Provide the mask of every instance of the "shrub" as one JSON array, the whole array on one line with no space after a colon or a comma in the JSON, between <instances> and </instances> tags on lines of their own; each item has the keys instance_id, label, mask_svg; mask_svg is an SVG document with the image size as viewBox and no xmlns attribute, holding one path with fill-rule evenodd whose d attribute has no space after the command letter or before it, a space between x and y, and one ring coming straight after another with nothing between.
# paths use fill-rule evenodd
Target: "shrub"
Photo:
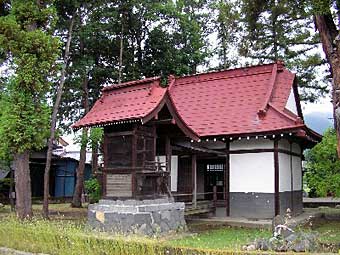
<instances>
[{"instance_id":1,"label":"shrub","mask_svg":"<svg viewBox=\"0 0 340 255\"><path fill-rule=\"evenodd\" d=\"M316 195L321 196L333 195L339 197L340 195L340 161L337 155L337 140L336 135L334 129L328 129L325 133L322 141L313 148L307 152L306 157L307 162L305 168L306 172L305 174L307 185L311 189L312 193L316 193Z\"/></svg>"},{"instance_id":2,"label":"shrub","mask_svg":"<svg viewBox=\"0 0 340 255\"><path fill-rule=\"evenodd\" d=\"M90 180L85 181L85 190L89 197L89 201L90 203L94 203L98 202L101 196L101 188L99 183L97 179L95 178L88 179Z\"/></svg>"}]
</instances>

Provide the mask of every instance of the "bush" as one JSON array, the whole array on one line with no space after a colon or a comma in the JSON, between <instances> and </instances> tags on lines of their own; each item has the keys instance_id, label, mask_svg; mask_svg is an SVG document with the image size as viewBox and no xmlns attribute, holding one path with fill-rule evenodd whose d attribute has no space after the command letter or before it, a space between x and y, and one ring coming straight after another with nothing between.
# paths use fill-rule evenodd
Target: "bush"
<instances>
[{"instance_id":1,"label":"bush","mask_svg":"<svg viewBox=\"0 0 340 255\"><path fill-rule=\"evenodd\" d=\"M305 175L308 188L314 193L318 196L325 196L330 195L340 197L340 161L337 155L337 140L336 135L334 129L328 129L325 133L322 141L313 148L307 152L306 157L307 162L305 168L306 172Z\"/></svg>"},{"instance_id":2,"label":"bush","mask_svg":"<svg viewBox=\"0 0 340 255\"><path fill-rule=\"evenodd\" d=\"M92 178L86 181L85 182L85 190L88 195L90 204L91 203L95 203L98 202L101 196L101 188L99 183L97 179L96 178Z\"/></svg>"}]
</instances>

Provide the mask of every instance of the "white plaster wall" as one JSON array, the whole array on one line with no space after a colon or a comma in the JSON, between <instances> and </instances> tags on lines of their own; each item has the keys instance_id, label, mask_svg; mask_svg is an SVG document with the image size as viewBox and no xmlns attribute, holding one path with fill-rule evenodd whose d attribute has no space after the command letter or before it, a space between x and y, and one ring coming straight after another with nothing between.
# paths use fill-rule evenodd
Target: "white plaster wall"
<instances>
[{"instance_id":1,"label":"white plaster wall","mask_svg":"<svg viewBox=\"0 0 340 255\"><path fill-rule=\"evenodd\" d=\"M282 153L279 153L278 158L279 156L279 190L280 192L291 191L291 174L290 155Z\"/></svg>"},{"instance_id":2,"label":"white plaster wall","mask_svg":"<svg viewBox=\"0 0 340 255\"><path fill-rule=\"evenodd\" d=\"M285 108L294 113L297 115L298 115L298 113L296 103L295 96L293 90L293 88L292 88Z\"/></svg>"},{"instance_id":3,"label":"white plaster wall","mask_svg":"<svg viewBox=\"0 0 340 255\"><path fill-rule=\"evenodd\" d=\"M294 156L292 157L293 173L293 190L298 190L296 191L302 190L302 162L300 157Z\"/></svg>"},{"instance_id":4,"label":"white plaster wall","mask_svg":"<svg viewBox=\"0 0 340 255\"><path fill-rule=\"evenodd\" d=\"M267 152L263 153L257 153L235 154L230 154L230 192L247 192L270 193L274 193L274 156L272 152Z\"/></svg>"},{"instance_id":5,"label":"white plaster wall","mask_svg":"<svg viewBox=\"0 0 340 255\"><path fill-rule=\"evenodd\" d=\"M292 146L292 151L299 154L301 153L301 148L299 144L295 143L293 143Z\"/></svg>"},{"instance_id":6,"label":"white plaster wall","mask_svg":"<svg viewBox=\"0 0 340 255\"><path fill-rule=\"evenodd\" d=\"M273 149L274 147L274 141L270 140L271 139L257 138L259 139L252 138L248 140L246 138L242 138L244 139L232 141L230 144L230 150L236 150L255 149Z\"/></svg>"},{"instance_id":7,"label":"white plaster wall","mask_svg":"<svg viewBox=\"0 0 340 255\"><path fill-rule=\"evenodd\" d=\"M278 148L281 149L287 150L290 151L290 144L288 140L286 139L280 139L278 143Z\"/></svg>"},{"instance_id":8,"label":"white plaster wall","mask_svg":"<svg viewBox=\"0 0 340 255\"><path fill-rule=\"evenodd\" d=\"M171 191L173 192L177 192L178 176L178 156L174 155L172 156L171 157L171 171L170 176L171 182ZM162 162L160 163L165 163L166 161L166 156L156 156L156 157L155 161Z\"/></svg>"}]
</instances>

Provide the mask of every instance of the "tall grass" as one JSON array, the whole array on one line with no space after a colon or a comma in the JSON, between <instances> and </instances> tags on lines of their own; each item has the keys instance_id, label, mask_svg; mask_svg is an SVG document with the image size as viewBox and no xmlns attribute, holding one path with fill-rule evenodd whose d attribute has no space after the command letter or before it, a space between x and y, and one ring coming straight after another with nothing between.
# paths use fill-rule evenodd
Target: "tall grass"
<instances>
[{"instance_id":1,"label":"tall grass","mask_svg":"<svg viewBox=\"0 0 340 255\"><path fill-rule=\"evenodd\" d=\"M65 222L59 221L57 222L41 220L25 221L21 222L13 217L5 217L0 222L0 246L31 252L52 254L69 255L100 255L158 255L162 254L177 255L191 255L195 254L199 255L208 254L212 255L233 254L238 254L238 252L233 252L213 250L184 248L174 247L165 245L155 239L138 237L133 237L111 236L107 234L90 230L85 227L81 224L75 224L71 222Z\"/></svg>"}]
</instances>

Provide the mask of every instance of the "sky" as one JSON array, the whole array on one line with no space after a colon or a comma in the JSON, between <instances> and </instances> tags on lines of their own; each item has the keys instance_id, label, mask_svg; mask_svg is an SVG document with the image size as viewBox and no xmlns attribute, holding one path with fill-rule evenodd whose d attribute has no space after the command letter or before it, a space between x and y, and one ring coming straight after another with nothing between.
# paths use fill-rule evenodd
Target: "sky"
<instances>
[{"instance_id":1,"label":"sky","mask_svg":"<svg viewBox=\"0 0 340 255\"><path fill-rule=\"evenodd\" d=\"M301 103L301 107L304 115L314 112L332 113L332 108L333 108L330 97L328 96L324 98L321 98L318 102L314 103L304 103L306 102Z\"/></svg>"}]
</instances>

